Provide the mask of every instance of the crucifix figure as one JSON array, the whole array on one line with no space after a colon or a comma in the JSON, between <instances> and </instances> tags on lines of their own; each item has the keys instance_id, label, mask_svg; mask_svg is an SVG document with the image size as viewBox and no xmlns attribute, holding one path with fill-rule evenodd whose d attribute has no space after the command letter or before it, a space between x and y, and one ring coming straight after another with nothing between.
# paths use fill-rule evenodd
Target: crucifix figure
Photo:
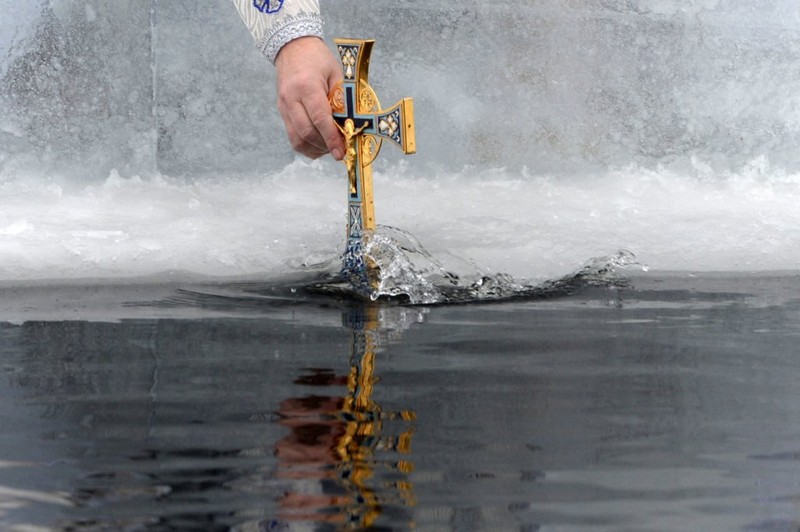
<instances>
[{"instance_id":1,"label":"crucifix figure","mask_svg":"<svg viewBox=\"0 0 800 532\"><path fill-rule=\"evenodd\" d=\"M415 153L415 136L412 98L405 98L389 109L383 110L374 91L368 82L368 71L371 51L375 40L335 39L336 48L343 67L343 81L331 90L330 99L334 120L345 138L346 153L344 158L349 178L348 203L347 247L344 256L342 273L356 291L363 295L370 295L375 292L379 278L377 266L368 262L364 256L365 243L376 227L375 223L371 165L377 156L384 140L388 140L408 154Z\"/></svg>"},{"instance_id":2,"label":"crucifix figure","mask_svg":"<svg viewBox=\"0 0 800 532\"><path fill-rule=\"evenodd\" d=\"M337 126L345 138L346 151L344 159L347 168L350 186L350 194L351 196L357 193L357 174L355 166L358 159L358 154L355 143L355 137L363 131L369 124L365 124L356 130L352 119L348 118L343 128L337 121Z\"/></svg>"}]
</instances>

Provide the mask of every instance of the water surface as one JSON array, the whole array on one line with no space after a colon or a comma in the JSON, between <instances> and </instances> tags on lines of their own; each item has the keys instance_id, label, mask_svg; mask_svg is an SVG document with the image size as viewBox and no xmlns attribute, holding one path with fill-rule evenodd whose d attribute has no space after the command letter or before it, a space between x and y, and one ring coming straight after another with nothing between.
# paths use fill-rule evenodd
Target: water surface
<instances>
[{"instance_id":1,"label":"water surface","mask_svg":"<svg viewBox=\"0 0 800 532\"><path fill-rule=\"evenodd\" d=\"M14 531L36 526L46 530L283 530L372 527L431 530L689 530L796 530L798 522L800 431L797 391L800 302L796 276L696 276L636 275L628 287L586 287L569 296L475 305L420 307L355 303L319 295L247 285L3 286L0 400L0 528Z\"/></svg>"}]
</instances>

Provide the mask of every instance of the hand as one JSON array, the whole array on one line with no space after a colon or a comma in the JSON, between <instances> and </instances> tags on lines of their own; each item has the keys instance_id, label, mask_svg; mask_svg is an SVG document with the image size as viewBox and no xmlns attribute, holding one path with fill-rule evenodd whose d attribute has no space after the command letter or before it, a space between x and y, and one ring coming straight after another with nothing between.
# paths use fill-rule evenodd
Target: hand
<instances>
[{"instance_id":1,"label":"hand","mask_svg":"<svg viewBox=\"0 0 800 532\"><path fill-rule=\"evenodd\" d=\"M291 144L296 151L313 159L320 157L330 152L336 160L342 160L345 151L343 138L332 117L332 112L328 99L329 92L342 78L341 67L333 54L321 39L314 37L302 37L289 42L282 47L275 61L278 78L278 109L283 119Z\"/></svg>"}]
</instances>

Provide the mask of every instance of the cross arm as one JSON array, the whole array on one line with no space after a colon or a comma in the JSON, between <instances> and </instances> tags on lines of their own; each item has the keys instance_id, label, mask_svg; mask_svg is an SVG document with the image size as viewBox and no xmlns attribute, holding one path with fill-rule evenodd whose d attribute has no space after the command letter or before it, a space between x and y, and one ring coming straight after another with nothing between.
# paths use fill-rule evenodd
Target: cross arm
<instances>
[{"instance_id":1,"label":"cross arm","mask_svg":"<svg viewBox=\"0 0 800 532\"><path fill-rule=\"evenodd\" d=\"M416 152L415 134L414 113L413 99L409 98L404 98L390 109L380 111L377 116L376 134L382 138L389 140L406 154L412 154Z\"/></svg>"}]
</instances>

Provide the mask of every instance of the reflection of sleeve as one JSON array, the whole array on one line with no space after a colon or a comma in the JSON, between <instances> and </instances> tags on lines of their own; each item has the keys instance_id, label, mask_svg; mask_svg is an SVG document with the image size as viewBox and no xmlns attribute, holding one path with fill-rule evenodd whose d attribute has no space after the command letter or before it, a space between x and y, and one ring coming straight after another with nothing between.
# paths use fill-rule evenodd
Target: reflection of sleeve
<instances>
[{"instance_id":1,"label":"reflection of sleeve","mask_svg":"<svg viewBox=\"0 0 800 532\"><path fill-rule=\"evenodd\" d=\"M294 39L305 36L313 36L322 37L323 22L320 13L318 0L231 0L256 41L256 46L274 63L276 57L282 46Z\"/></svg>"}]
</instances>

